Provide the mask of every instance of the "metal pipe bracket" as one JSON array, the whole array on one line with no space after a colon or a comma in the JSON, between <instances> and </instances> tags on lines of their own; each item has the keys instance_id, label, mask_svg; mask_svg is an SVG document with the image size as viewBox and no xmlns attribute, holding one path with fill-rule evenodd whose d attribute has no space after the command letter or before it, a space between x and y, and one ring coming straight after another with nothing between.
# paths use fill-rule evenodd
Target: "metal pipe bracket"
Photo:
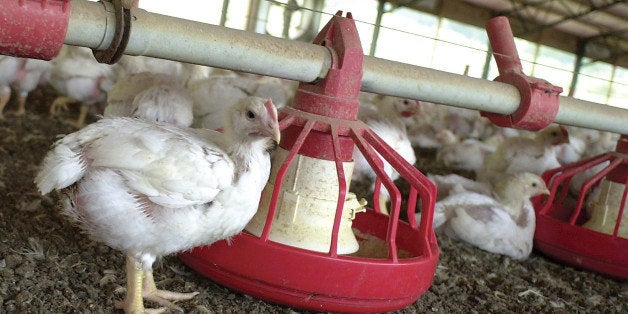
<instances>
[{"instance_id":1,"label":"metal pipe bracket","mask_svg":"<svg viewBox=\"0 0 628 314\"><path fill-rule=\"evenodd\" d=\"M108 2L112 2L115 15L115 29L111 43L105 50L99 50L91 49L96 60L101 63L112 64L116 63L122 56L125 50L129 40L131 29L131 16L130 9L123 6L121 0L106 1Z\"/></svg>"},{"instance_id":2,"label":"metal pipe bracket","mask_svg":"<svg viewBox=\"0 0 628 314\"><path fill-rule=\"evenodd\" d=\"M560 87L553 85L545 80L528 76L524 74L514 41L513 35L507 17L499 16L488 21L487 31L500 75L493 80L513 85L518 89L520 96L520 104L516 111L507 115L503 115L487 112L481 112L482 116L486 117L497 126L504 127L511 127L535 131L545 128L554 122L558 113L559 105L559 94L564 90Z\"/></svg>"},{"instance_id":3,"label":"metal pipe bracket","mask_svg":"<svg viewBox=\"0 0 628 314\"><path fill-rule=\"evenodd\" d=\"M559 95L563 90L561 87L555 86L546 81L532 77L526 76L525 74L513 72L507 72L497 77L495 80L501 82L513 85L518 89L521 99L518 109L514 113L507 115L503 115L481 111L481 115L488 118L493 123L501 127L511 127L535 131L541 130L553 123L558 113L559 103Z\"/></svg>"}]
</instances>

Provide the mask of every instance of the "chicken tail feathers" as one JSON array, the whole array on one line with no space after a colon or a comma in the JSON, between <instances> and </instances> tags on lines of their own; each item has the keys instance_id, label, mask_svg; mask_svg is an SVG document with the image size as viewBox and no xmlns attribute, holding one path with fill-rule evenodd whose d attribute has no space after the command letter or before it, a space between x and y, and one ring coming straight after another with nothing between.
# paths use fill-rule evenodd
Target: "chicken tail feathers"
<instances>
[{"instance_id":1,"label":"chicken tail feathers","mask_svg":"<svg viewBox=\"0 0 628 314\"><path fill-rule=\"evenodd\" d=\"M55 189L59 190L68 187L80 179L85 174L85 164L78 153L74 151L66 143L58 142L53 148L45 157L41 166L40 170L36 176L34 181L39 191L44 195Z\"/></svg>"}]
</instances>

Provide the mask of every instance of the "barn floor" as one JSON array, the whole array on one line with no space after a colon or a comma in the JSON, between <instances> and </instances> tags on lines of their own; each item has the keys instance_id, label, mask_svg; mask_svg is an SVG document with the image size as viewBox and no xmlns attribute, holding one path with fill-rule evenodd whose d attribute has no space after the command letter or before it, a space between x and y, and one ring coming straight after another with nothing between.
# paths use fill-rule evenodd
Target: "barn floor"
<instances>
[{"instance_id":1,"label":"barn floor","mask_svg":"<svg viewBox=\"0 0 628 314\"><path fill-rule=\"evenodd\" d=\"M40 162L57 136L74 131L61 122L63 118L49 118L47 109L54 96L46 89L35 91L29 98L26 117L16 118L7 115L7 120L0 123L0 239L0 313L112 313L114 301L124 297L124 258L121 253L91 241L59 214L54 197L40 196L32 182ZM535 253L526 261L515 261L503 256L495 255L440 237L441 256L432 286L418 301L397 313L453 312L612 313L628 313L628 285L588 272L561 265ZM197 291L201 293L191 301L179 303L188 313L283 313L308 312L267 303L256 298L227 289L192 271L172 255L156 265L155 274L158 287L184 292ZM424 172L444 173L446 169L440 168L423 152L417 165Z\"/></svg>"}]
</instances>

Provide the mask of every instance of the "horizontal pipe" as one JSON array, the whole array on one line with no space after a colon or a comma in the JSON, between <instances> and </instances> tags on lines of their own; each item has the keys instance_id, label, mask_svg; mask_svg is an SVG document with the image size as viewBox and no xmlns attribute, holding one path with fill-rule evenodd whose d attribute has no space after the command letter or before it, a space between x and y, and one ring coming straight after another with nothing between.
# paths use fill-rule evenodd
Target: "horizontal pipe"
<instances>
[{"instance_id":1,"label":"horizontal pipe","mask_svg":"<svg viewBox=\"0 0 628 314\"><path fill-rule=\"evenodd\" d=\"M266 35L243 31L157 14L134 8L131 34L124 54L142 55L259 74L304 82L311 82L319 78L324 78L331 63L329 52L325 47L308 43L281 39ZM420 100L500 114L512 114L518 107L520 99L518 90L513 86L503 83L474 78L378 58L364 56L362 91ZM112 40L115 27L115 15L109 3L72 0L70 20L65 43L104 50ZM623 134L628 134L628 110L562 96L558 113L555 121L562 124L582 127Z\"/></svg>"},{"instance_id":2,"label":"horizontal pipe","mask_svg":"<svg viewBox=\"0 0 628 314\"><path fill-rule=\"evenodd\" d=\"M131 32L125 53L131 55L142 55L235 70L302 81L313 81L320 77L325 77L331 61L326 48L303 42L293 42L269 36L152 13L133 7ZM72 45L83 46L101 50L107 49L115 31L115 13L110 2L91 2L84 0L72 0L70 20L65 43Z\"/></svg>"}]
</instances>

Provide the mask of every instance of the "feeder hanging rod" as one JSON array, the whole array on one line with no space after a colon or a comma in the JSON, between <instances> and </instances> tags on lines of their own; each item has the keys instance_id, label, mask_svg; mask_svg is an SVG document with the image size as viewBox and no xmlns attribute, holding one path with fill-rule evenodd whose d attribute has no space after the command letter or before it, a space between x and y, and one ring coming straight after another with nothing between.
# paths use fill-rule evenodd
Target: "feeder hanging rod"
<instances>
[{"instance_id":1,"label":"feeder hanging rod","mask_svg":"<svg viewBox=\"0 0 628 314\"><path fill-rule=\"evenodd\" d=\"M323 46L277 38L271 36L238 30L157 14L134 8L132 12L132 29L124 54L142 55L241 71L305 82L311 82L325 77L331 63L329 51ZM475 78L373 57L365 56L363 66L362 91L426 101L499 114L511 114L518 108L520 100L519 92L516 87L504 83ZM108 49L115 32L115 15L112 4L108 2L91 2L84 0L72 0L69 24L65 44L88 47L99 50ZM555 122L563 124L623 134L628 134L628 110L573 98L561 96L559 109Z\"/></svg>"}]
</instances>

